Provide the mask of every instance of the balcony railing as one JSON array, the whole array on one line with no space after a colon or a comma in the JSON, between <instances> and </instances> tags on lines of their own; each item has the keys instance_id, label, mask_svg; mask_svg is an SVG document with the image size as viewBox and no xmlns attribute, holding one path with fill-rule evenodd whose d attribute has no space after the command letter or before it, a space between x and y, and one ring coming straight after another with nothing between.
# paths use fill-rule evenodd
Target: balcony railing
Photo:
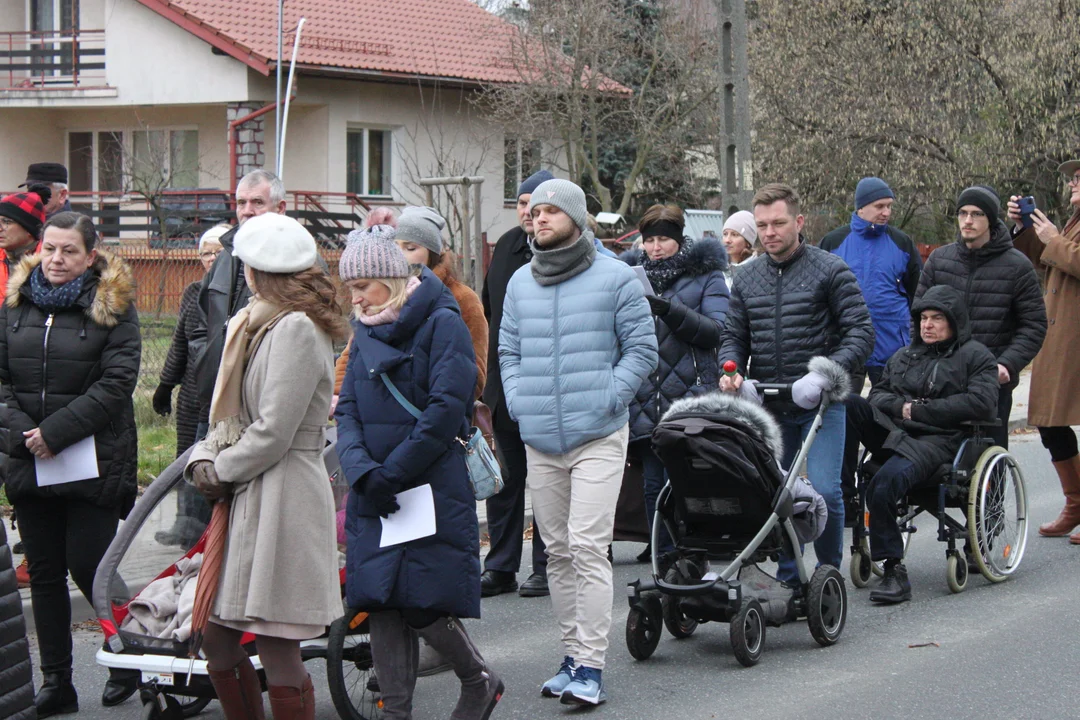
<instances>
[{"instance_id":1,"label":"balcony railing","mask_svg":"<svg viewBox=\"0 0 1080 720\"><path fill-rule=\"evenodd\" d=\"M0 90L37 90L89 88L106 87L105 66L105 30L70 30L65 31L25 32L0 32Z\"/></svg>"}]
</instances>

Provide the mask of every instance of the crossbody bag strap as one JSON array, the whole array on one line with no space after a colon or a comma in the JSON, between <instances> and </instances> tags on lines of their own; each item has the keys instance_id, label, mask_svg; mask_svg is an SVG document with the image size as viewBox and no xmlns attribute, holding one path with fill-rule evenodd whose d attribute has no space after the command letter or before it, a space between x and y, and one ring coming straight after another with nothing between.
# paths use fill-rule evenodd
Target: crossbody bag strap
<instances>
[{"instance_id":1,"label":"crossbody bag strap","mask_svg":"<svg viewBox=\"0 0 1080 720\"><path fill-rule=\"evenodd\" d=\"M381 373L380 376L384 384L392 395L403 408L415 418L420 419L421 415L421 411L408 401L392 382L388 377L386 373Z\"/></svg>"}]
</instances>

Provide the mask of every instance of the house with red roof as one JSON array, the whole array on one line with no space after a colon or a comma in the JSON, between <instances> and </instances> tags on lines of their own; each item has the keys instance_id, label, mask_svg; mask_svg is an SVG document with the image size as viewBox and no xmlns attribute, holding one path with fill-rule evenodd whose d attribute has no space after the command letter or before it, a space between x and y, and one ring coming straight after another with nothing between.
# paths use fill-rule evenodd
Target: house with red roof
<instances>
[{"instance_id":1,"label":"house with red roof","mask_svg":"<svg viewBox=\"0 0 1080 720\"><path fill-rule=\"evenodd\" d=\"M281 53L278 44L278 0L17 0L0 15L0 190L17 186L30 162L63 162L69 169L69 189L88 205L130 192L128 170L151 157L173 187L231 190L237 178L255 167L276 167L279 111L275 101L278 64L287 76L299 20L304 19L296 56L296 82L290 102L283 158L285 187L318 203L320 196L346 198L360 211L375 204L423 203L422 177L482 175L481 212L484 229L494 237L517 221L503 197L539 164L538 146L505 136L472 102L483 84L513 81L515 73L505 60L514 27L468 0L285 0Z\"/></svg>"}]
</instances>

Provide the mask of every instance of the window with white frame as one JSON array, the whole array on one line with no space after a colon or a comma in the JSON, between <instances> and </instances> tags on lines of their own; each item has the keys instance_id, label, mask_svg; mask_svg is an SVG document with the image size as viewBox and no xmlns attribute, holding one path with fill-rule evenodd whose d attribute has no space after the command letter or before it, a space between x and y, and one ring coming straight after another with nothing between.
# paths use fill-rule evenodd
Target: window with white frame
<instances>
[{"instance_id":1,"label":"window with white frame","mask_svg":"<svg viewBox=\"0 0 1080 720\"><path fill-rule=\"evenodd\" d=\"M346 191L364 196L387 197L391 195L391 149L392 131L388 129L354 128L347 131L346 164Z\"/></svg>"},{"instance_id":2,"label":"window with white frame","mask_svg":"<svg viewBox=\"0 0 1080 720\"><path fill-rule=\"evenodd\" d=\"M517 203L517 189L522 181L539 170L541 166L541 145L539 141L526 141L518 138L506 137L504 141L504 198L506 203Z\"/></svg>"},{"instance_id":3,"label":"window with white frame","mask_svg":"<svg viewBox=\"0 0 1080 720\"><path fill-rule=\"evenodd\" d=\"M133 130L119 129L88 131L69 131L68 138L69 189L76 192L126 192L138 185L155 185L146 181L159 174L169 189L199 187L199 173L198 130L175 128Z\"/></svg>"}]
</instances>

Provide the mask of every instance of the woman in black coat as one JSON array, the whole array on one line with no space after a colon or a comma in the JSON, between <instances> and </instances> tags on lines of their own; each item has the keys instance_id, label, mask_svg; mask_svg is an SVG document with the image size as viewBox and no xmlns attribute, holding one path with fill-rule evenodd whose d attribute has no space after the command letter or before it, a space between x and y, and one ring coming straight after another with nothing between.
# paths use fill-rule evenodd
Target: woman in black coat
<instances>
[{"instance_id":1,"label":"woman in black coat","mask_svg":"<svg viewBox=\"0 0 1080 720\"><path fill-rule=\"evenodd\" d=\"M0 717L10 720L30 720L37 716L34 710L34 692L31 661L20 594L4 525L0 521Z\"/></svg>"},{"instance_id":2,"label":"woman in black coat","mask_svg":"<svg viewBox=\"0 0 1080 720\"><path fill-rule=\"evenodd\" d=\"M24 258L12 271L0 317L0 397L6 405L3 422L8 434L8 471L3 485L18 515L30 571L32 601L45 683L35 700L40 718L77 710L78 701L72 679L71 607L67 581L68 572L89 601L96 568L114 536L119 520L133 504L137 489L137 443L132 398L139 372L141 345L132 274L122 260L95 250L96 232L89 218L67 211L54 216L44 227L40 254ZM91 437L97 463L87 479L65 478L61 483L39 487L38 464ZM113 673L102 700L109 705L124 701L136 688L136 675Z\"/></svg>"}]
</instances>

